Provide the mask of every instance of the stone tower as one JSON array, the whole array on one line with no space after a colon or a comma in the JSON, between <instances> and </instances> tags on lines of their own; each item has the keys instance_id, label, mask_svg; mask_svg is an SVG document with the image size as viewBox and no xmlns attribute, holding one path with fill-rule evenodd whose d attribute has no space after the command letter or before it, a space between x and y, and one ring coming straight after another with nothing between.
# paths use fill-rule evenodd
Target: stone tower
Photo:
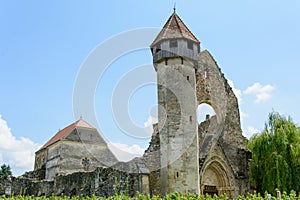
<instances>
[{"instance_id":1,"label":"stone tower","mask_svg":"<svg viewBox=\"0 0 300 200\"><path fill-rule=\"evenodd\" d=\"M144 156L148 167L152 172L150 180L150 192L164 195L173 192L190 192L200 194L226 194L232 197L246 194L249 190L249 167L251 154L246 145L247 140L242 134L238 101L230 85L211 54L206 50L200 52L200 42L192 33L174 11L150 47L153 57L154 67L157 73L158 93L158 126L155 130L149 147ZM207 115L205 121L198 124L197 115L198 105L207 104L216 112L214 116ZM150 162L156 158L157 168ZM159 172L154 171L160 166ZM159 179L161 184L156 184Z\"/></svg>"},{"instance_id":2,"label":"stone tower","mask_svg":"<svg viewBox=\"0 0 300 200\"><path fill-rule=\"evenodd\" d=\"M158 92L158 126L160 138L160 157L161 167L160 171L161 181L161 193L164 194L175 192L186 192L199 193L200 188L199 173L194 173L199 171L199 166L197 109L196 84L196 71L198 67L197 61L200 48L200 42L185 25L174 11L161 31L151 45L154 67L157 72Z\"/></svg>"}]
</instances>

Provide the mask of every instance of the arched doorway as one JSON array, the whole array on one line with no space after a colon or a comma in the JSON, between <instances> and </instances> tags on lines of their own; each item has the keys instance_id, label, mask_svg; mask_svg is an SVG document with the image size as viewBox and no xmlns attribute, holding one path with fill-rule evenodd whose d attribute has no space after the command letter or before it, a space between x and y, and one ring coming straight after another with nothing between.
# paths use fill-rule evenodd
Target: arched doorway
<instances>
[{"instance_id":1,"label":"arched doorway","mask_svg":"<svg viewBox=\"0 0 300 200\"><path fill-rule=\"evenodd\" d=\"M230 169L220 158L214 157L214 158L209 160L211 161L207 163L206 166L202 172L201 181L200 185L202 194L208 194L212 196L215 194L218 195L225 194L225 192L228 196L232 196L234 190L232 186L233 186L232 174Z\"/></svg>"}]
</instances>

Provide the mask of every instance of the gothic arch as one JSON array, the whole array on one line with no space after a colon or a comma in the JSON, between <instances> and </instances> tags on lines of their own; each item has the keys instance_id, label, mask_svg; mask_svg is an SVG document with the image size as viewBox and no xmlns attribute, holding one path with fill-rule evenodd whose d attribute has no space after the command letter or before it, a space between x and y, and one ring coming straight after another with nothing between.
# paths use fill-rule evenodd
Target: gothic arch
<instances>
[{"instance_id":1,"label":"gothic arch","mask_svg":"<svg viewBox=\"0 0 300 200\"><path fill-rule=\"evenodd\" d=\"M215 103L208 99L204 100L203 100L199 102L198 103L198 107L203 104L207 104L207 105L211 106L215 113L217 118L218 123L221 123L219 122L223 121L222 112L221 113L220 109Z\"/></svg>"},{"instance_id":2,"label":"gothic arch","mask_svg":"<svg viewBox=\"0 0 300 200\"><path fill-rule=\"evenodd\" d=\"M215 188L218 195L227 193L226 194L229 196L234 196L235 185L234 184L234 175L232 170L228 163L224 153L222 152L221 148L217 145L216 145L212 152L209 155L200 171L200 189L202 194L206 193L207 188Z\"/></svg>"}]
</instances>

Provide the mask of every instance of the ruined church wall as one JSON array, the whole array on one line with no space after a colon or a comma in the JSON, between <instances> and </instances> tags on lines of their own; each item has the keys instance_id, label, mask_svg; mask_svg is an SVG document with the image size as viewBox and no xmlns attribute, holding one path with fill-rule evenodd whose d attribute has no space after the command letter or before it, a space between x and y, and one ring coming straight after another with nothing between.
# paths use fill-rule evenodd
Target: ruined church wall
<instances>
[{"instance_id":1,"label":"ruined church wall","mask_svg":"<svg viewBox=\"0 0 300 200\"><path fill-rule=\"evenodd\" d=\"M47 154L47 150L45 149L41 149L35 153L35 158L34 169L37 170L41 168L46 164Z\"/></svg>"},{"instance_id":2,"label":"ruined church wall","mask_svg":"<svg viewBox=\"0 0 300 200\"><path fill-rule=\"evenodd\" d=\"M103 197L106 196L113 196L117 193L123 192L128 189L129 196L134 196L138 190L139 191L142 192L143 184L141 180L143 177L138 174L131 174L109 168L98 168L92 172L79 172L75 173L65 176L56 176L53 180L49 181L44 180L40 181L33 180L26 178L18 178L12 177L11 182L11 194L17 195L21 194L38 196L63 195L72 196L76 195L91 196L92 194ZM0 178L0 195L5 194L5 189L8 183L8 179Z\"/></svg>"},{"instance_id":3,"label":"ruined church wall","mask_svg":"<svg viewBox=\"0 0 300 200\"><path fill-rule=\"evenodd\" d=\"M158 124L154 124L153 127L153 134L151 138L148 149L145 152L142 158L145 164L149 170L150 171L149 178L149 191L151 196L154 195L160 195L161 193L161 189L160 170L160 165L161 167L160 160L160 139L158 127Z\"/></svg>"},{"instance_id":4,"label":"ruined church wall","mask_svg":"<svg viewBox=\"0 0 300 200\"><path fill-rule=\"evenodd\" d=\"M207 155L212 147L217 143L219 143L224 152L224 155L229 166L233 172L235 180L234 179L235 195L244 194L249 191L249 180L250 176L249 172L249 168L251 153L246 146L246 139L242 134L238 101L232 89L224 75L213 58L208 51L202 51L199 55L199 69L197 73L197 96L199 104L206 103L212 106L216 113L218 125L218 129L213 135L203 135L205 136L199 139L202 140L202 146L200 140L200 159L203 163Z\"/></svg>"}]
</instances>

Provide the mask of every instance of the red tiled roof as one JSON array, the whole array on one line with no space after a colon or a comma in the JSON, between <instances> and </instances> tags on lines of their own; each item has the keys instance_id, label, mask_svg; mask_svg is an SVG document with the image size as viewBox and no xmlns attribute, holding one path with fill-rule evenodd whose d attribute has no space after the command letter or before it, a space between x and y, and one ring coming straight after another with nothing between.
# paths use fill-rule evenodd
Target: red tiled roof
<instances>
[{"instance_id":1,"label":"red tiled roof","mask_svg":"<svg viewBox=\"0 0 300 200\"><path fill-rule=\"evenodd\" d=\"M58 141L65 138L66 137L76 128L79 127L84 128L95 129L95 128L88 124L88 123L81 119L80 119L66 127L58 132L47 142L42 146L40 150L45 148Z\"/></svg>"},{"instance_id":2,"label":"red tiled roof","mask_svg":"<svg viewBox=\"0 0 300 200\"><path fill-rule=\"evenodd\" d=\"M183 38L191 40L197 43L201 43L199 41L187 27L176 13L174 12L169 18L165 25L151 45L151 47L158 43L159 41L167 39L178 38Z\"/></svg>"}]
</instances>

